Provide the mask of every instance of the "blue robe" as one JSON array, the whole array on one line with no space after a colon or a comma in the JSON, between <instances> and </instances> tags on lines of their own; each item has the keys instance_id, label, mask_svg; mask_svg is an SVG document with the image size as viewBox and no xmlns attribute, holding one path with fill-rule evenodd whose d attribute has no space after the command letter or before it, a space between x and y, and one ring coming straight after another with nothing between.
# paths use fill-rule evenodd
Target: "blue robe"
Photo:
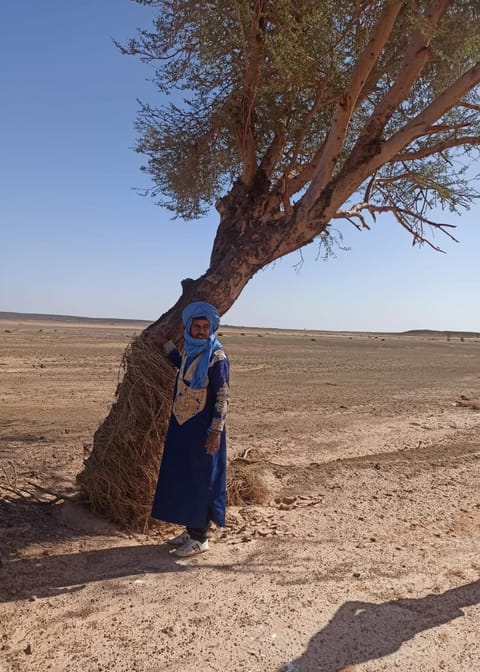
<instances>
[{"instance_id":1,"label":"blue robe","mask_svg":"<svg viewBox=\"0 0 480 672\"><path fill-rule=\"evenodd\" d=\"M225 526L226 492L226 434L225 430L226 402L225 395L228 400L229 362L223 351L216 350L211 357L208 373L205 407L180 425L173 412L170 418L152 511L153 518L194 528L205 528L210 520L219 526ZM205 448L206 437L211 428L222 430L219 450L211 456L207 454ZM180 369L182 362L182 356L178 350L172 349L168 355L173 364ZM174 400L178 393L179 383L178 374L174 394Z\"/></svg>"}]
</instances>

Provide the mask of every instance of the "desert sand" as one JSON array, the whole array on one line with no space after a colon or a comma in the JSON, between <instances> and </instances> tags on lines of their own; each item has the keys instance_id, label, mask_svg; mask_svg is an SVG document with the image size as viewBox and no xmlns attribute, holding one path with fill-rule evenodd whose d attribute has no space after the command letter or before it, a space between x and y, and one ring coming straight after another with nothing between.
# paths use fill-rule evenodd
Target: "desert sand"
<instances>
[{"instance_id":1,"label":"desert sand","mask_svg":"<svg viewBox=\"0 0 480 672\"><path fill-rule=\"evenodd\" d=\"M210 552L187 560L174 559L164 541L167 529L146 535L122 530L93 513L75 499L75 478L92 443L92 435L112 404L123 349L144 324L11 318L0 320L0 666L1 672L97 672L377 672L381 670L474 672L480 668L480 338L426 334L410 335L308 332L222 328L220 337L232 363L232 396L228 424L229 453L255 462L270 491L267 505L229 507L227 528L213 531Z\"/></svg>"}]
</instances>

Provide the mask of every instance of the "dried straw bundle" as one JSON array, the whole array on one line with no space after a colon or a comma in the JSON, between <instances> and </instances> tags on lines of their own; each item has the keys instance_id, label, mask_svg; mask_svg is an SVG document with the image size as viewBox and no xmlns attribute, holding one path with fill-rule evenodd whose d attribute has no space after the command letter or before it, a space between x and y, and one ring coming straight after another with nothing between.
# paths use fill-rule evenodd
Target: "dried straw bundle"
<instances>
[{"instance_id":1,"label":"dried straw bundle","mask_svg":"<svg viewBox=\"0 0 480 672\"><path fill-rule=\"evenodd\" d=\"M174 370L164 355L141 337L137 337L129 345L124 355L122 364L125 374L117 389L116 398L107 417L95 432L93 448L84 465L84 469L77 477L81 492L88 500L93 509L126 527L145 532L151 522L150 513L171 405Z\"/></svg>"},{"instance_id":2,"label":"dried straw bundle","mask_svg":"<svg viewBox=\"0 0 480 672\"><path fill-rule=\"evenodd\" d=\"M241 458L237 458L229 461L227 476L227 504L231 506L236 506L248 504L263 504L268 501L270 493L257 463Z\"/></svg>"}]
</instances>

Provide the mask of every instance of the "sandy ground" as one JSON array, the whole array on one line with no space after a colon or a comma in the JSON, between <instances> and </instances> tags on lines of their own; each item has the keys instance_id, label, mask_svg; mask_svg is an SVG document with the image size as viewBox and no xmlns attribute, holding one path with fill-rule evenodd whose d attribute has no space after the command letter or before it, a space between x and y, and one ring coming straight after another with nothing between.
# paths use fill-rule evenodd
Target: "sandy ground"
<instances>
[{"instance_id":1,"label":"sandy ground","mask_svg":"<svg viewBox=\"0 0 480 672\"><path fill-rule=\"evenodd\" d=\"M73 495L75 478L96 427L108 410L118 378L121 353L138 326L115 323L92 324L10 320L0 322L0 671L232 672L377 672L381 670L474 672L480 669L480 338L306 333L224 329L222 339L232 362L232 398L229 420L229 449L232 456L245 453L259 465L272 491L268 506L229 508L227 529L214 532L209 553L187 560L174 560L160 535L129 534L102 520L74 501L41 502L52 498L29 483ZM24 489L24 499L7 491L12 486Z\"/></svg>"}]
</instances>

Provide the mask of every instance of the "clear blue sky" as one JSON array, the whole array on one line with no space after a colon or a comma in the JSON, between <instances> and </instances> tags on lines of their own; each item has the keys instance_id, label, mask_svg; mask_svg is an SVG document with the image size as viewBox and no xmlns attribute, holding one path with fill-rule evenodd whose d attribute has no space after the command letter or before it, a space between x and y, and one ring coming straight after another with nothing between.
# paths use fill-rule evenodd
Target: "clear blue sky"
<instances>
[{"instance_id":1,"label":"clear blue sky","mask_svg":"<svg viewBox=\"0 0 480 672\"><path fill-rule=\"evenodd\" d=\"M2 0L0 10L1 93L0 124L0 310L89 316L155 319L178 299L181 278L198 276L206 270L217 221L216 213L198 222L174 221L150 199L140 197L133 189L150 186L147 176L140 173L141 158L133 152L137 99L157 101L148 68L130 57L122 57L112 43L112 37L121 41L133 35L137 26L149 26L151 13L130 0L43 0ZM476 205L460 218L445 212L442 219L457 225L458 244L436 237L448 254L412 247L407 233L388 218L378 220L370 232L360 233L347 223L340 226L349 250L328 261L315 261L316 251L313 245L304 250L305 262L299 273L293 268L299 255L290 255L255 276L231 310L223 317L223 323L256 326L337 330L398 331L419 328L480 331L480 205Z\"/></svg>"}]
</instances>

